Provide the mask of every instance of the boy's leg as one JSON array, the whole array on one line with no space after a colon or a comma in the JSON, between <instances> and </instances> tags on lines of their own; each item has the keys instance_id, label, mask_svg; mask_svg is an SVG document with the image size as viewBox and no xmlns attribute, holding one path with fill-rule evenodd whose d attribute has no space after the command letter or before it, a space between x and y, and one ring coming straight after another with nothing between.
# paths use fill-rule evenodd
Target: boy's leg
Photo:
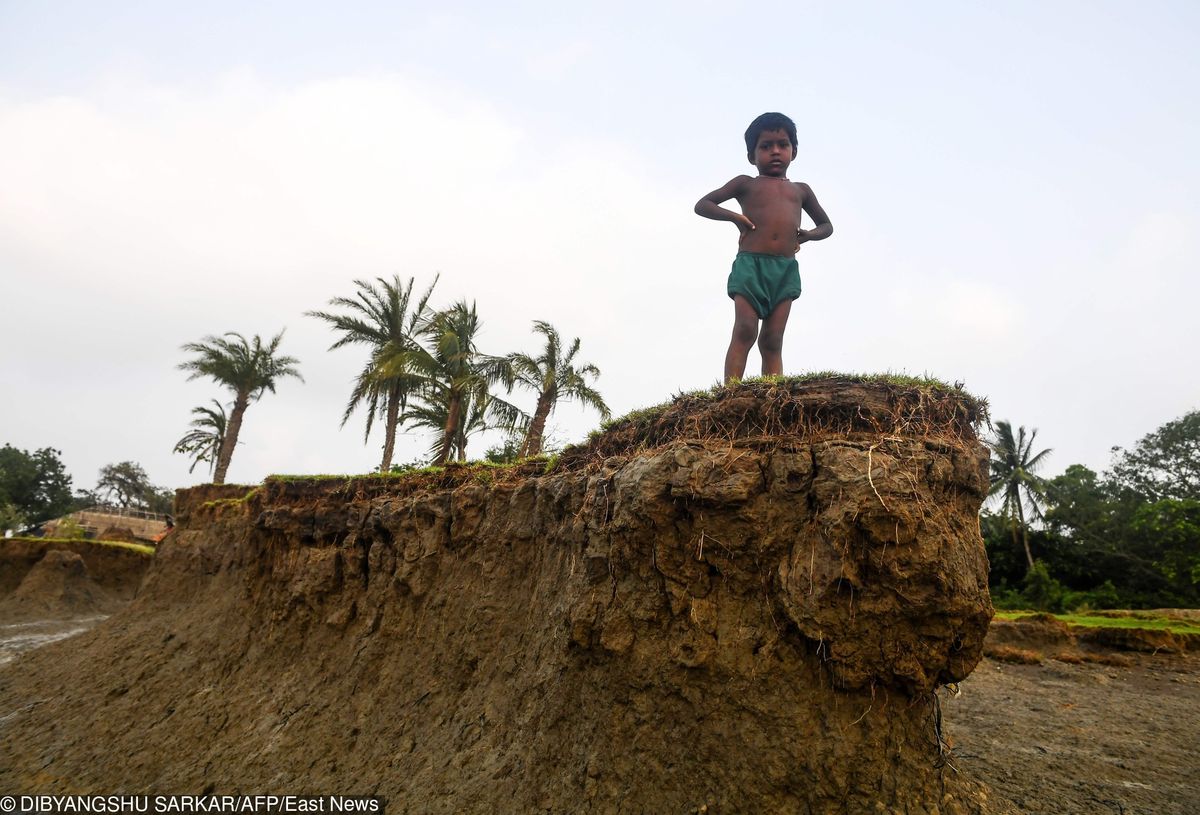
<instances>
[{"instance_id":1,"label":"boy's leg","mask_svg":"<svg viewBox=\"0 0 1200 815\"><path fill-rule=\"evenodd\" d=\"M783 373L782 352L784 333L793 301L789 299L785 299L776 306L763 322L761 331L758 338L758 345L762 360L762 375L778 375Z\"/></svg>"},{"instance_id":2,"label":"boy's leg","mask_svg":"<svg viewBox=\"0 0 1200 815\"><path fill-rule=\"evenodd\" d=\"M743 295L734 295L735 322L730 343L725 360L724 375L724 382L728 383L731 379L741 379L744 375L749 350L753 346L759 330L759 318L753 307Z\"/></svg>"}]
</instances>

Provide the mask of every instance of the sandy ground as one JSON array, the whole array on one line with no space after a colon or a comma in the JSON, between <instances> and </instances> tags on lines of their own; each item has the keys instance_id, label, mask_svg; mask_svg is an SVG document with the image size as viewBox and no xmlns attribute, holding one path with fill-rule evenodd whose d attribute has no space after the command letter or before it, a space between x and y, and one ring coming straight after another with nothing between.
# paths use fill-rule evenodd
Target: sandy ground
<instances>
[{"instance_id":1,"label":"sandy ground","mask_svg":"<svg viewBox=\"0 0 1200 815\"><path fill-rule=\"evenodd\" d=\"M954 698L946 688L941 692L945 731L953 746L953 763L970 777L988 783L1000 797L1009 798L1022 812L1088 815L1110 813L1160 815L1192 815L1200 812L1200 655L1131 655L1133 666L1074 665L1052 660L1033 666L1003 663L985 658ZM29 650L87 630L106 617L92 616L84 618L0 625L0 665Z\"/></svg>"},{"instance_id":2,"label":"sandy ground","mask_svg":"<svg viewBox=\"0 0 1200 815\"><path fill-rule=\"evenodd\" d=\"M945 729L953 742L955 761L961 771L992 786L996 793L1013 801L1024 812L1038 813L1193 815L1200 812L1200 654L1187 656L1131 655L1133 666L1073 665L1048 659L1040 665L1016 665L985 659L961 686L961 696L943 699Z\"/></svg>"}]
</instances>

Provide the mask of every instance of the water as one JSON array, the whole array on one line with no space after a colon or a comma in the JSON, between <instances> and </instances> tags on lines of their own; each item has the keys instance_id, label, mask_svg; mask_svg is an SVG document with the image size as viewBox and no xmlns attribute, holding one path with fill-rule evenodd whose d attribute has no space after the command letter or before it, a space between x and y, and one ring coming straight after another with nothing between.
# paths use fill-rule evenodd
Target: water
<instances>
[{"instance_id":1,"label":"water","mask_svg":"<svg viewBox=\"0 0 1200 815\"><path fill-rule=\"evenodd\" d=\"M60 620L46 620L0 625L0 666L7 664L22 654L37 648L85 632L109 616L109 614Z\"/></svg>"}]
</instances>

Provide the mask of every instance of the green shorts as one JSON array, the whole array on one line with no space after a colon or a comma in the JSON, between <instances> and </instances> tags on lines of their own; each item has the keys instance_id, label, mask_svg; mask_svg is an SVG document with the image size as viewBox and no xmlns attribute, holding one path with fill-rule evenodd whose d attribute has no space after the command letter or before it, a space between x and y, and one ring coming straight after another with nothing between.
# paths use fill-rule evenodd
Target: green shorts
<instances>
[{"instance_id":1,"label":"green shorts","mask_svg":"<svg viewBox=\"0 0 1200 815\"><path fill-rule=\"evenodd\" d=\"M795 300L801 295L801 282L795 257L746 252L739 252L733 263L727 284L727 292L730 298L740 294L751 304L760 320L767 318L777 305L787 299Z\"/></svg>"}]
</instances>

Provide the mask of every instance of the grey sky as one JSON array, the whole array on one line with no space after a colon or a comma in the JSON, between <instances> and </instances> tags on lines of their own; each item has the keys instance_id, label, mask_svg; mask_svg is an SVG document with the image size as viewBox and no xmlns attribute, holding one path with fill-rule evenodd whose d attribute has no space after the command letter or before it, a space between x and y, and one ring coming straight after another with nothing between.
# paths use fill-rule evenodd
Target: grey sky
<instances>
[{"instance_id":1,"label":"grey sky","mask_svg":"<svg viewBox=\"0 0 1200 815\"><path fill-rule=\"evenodd\" d=\"M271 472L367 472L377 463L379 438L363 447L361 416L337 429L360 352L325 352L334 336L302 313L351 292L355 277L442 275L435 303L474 297L485 321L485 351L533 350L530 322L544 318L583 342L582 357L602 368L600 388L617 414L717 381L733 314L723 289L737 231L692 215L694 200L748 167L740 134L758 112L781 109L800 123L800 154L789 176L811 183L836 226L834 237L800 252L805 293L794 309L785 347L786 370L903 371L961 381L991 402L994 417L1038 428L1054 473L1076 461L1103 470L1111 444L1124 445L1200 404L1196 366L1199 236L1200 12L1194 3L819 4L737 8L715 3L605 3L586 10L555 4L286 4L0 3L0 303L0 443L59 447L78 486L91 486L104 463L139 460L157 483L177 487L204 480L169 450L187 428L190 408L225 394L176 370L182 343L228 330L269 335L286 326L284 351L300 358L306 384L289 381L250 409L229 479L254 482ZM562 440L577 440L598 418L566 403L552 420ZM430 440L418 434L400 443L399 460L420 456ZM495 439L471 442L477 456Z\"/></svg>"}]
</instances>

